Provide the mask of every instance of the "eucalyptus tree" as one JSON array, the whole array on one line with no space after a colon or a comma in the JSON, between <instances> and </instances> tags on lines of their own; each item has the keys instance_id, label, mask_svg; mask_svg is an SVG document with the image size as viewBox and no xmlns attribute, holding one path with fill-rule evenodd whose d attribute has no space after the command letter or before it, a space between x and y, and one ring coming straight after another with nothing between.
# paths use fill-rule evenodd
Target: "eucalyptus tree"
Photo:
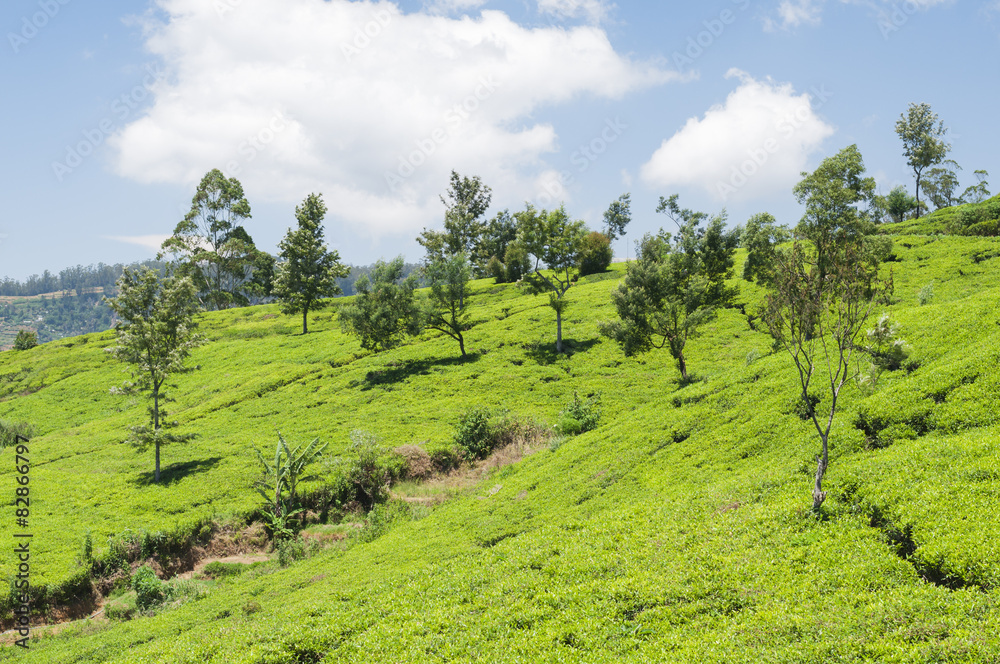
<instances>
[{"instance_id":1,"label":"eucalyptus tree","mask_svg":"<svg viewBox=\"0 0 1000 664\"><path fill-rule=\"evenodd\" d=\"M942 137L947 133L947 129L927 103L910 103L905 114L901 114L895 125L895 129L903 144L904 149L903 153L916 178L915 194L918 216L919 211L921 180L924 170L943 161L951 149L951 145L945 142Z\"/></svg>"}]
</instances>

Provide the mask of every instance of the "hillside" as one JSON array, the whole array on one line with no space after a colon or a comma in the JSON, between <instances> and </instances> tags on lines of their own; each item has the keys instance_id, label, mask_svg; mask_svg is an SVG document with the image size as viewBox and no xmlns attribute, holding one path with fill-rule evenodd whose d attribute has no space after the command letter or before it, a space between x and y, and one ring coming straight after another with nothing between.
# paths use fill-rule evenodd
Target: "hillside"
<instances>
[{"instance_id":1,"label":"hillside","mask_svg":"<svg viewBox=\"0 0 1000 664\"><path fill-rule=\"evenodd\" d=\"M434 508L380 510L381 526L369 537L333 547L285 569L264 566L212 587L206 595L172 610L123 623L86 623L33 643L30 653L0 647L0 661L37 662L609 662L1000 661L1000 496L1000 425L997 414L1000 348L1000 242L992 238L909 235L896 237L892 315L911 351L904 369L886 374L870 396L851 385L835 424L824 519L809 513L816 433L795 414L797 389L792 363L750 319L763 291L739 280L739 307L725 310L688 347L688 364L698 380L681 388L675 364L664 350L631 359L597 333L597 322L613 315L608 292L625 269L584 279L570 290L564 332L570 356L554 355L555 318L543 299L488 280L476 282L469 359L462 361L452 339L429 334L390 352L369 355L340 331L332 310L313 316L305 337L298 320L270 305L205 314L200 325L211 341L191 356L200 369L178 377L170 416L200 437L188 445L163 448L164 484L151 484L152 454L120 445L127 426L141 420L144 404L108 394L126 375L103 351L112 334L92 334L0 356L0 418L32 422L32 581L59 585L79 574L77 559L88 530L100 557L126 531L180 532L255 509L261 499L248 488L257 471L253 445L271 450L278 431L297 444L318 436L334 454L348 455L351 430L372 431L388 446L447 444L459 415L472 405L503 406L516 415L552 424L574 395L600 395L602 418L597 429L543 449ZM11 578L15 565L6 543L0 550L0 578ZM14 530L12 499L0 515L3 532ZM11 463L3 461L0 486L12 486Z\"/></svg>"}]
</instances>

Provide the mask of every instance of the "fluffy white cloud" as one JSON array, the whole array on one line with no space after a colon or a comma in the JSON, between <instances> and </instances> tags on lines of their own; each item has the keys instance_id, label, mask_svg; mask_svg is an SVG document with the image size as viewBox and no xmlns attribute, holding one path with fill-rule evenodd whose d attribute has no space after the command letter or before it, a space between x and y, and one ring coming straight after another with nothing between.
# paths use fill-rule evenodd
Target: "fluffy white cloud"
<instances>
[{"instance_id":1,"label":"fluffy white cloud","mask_svg":"<svg viewBox=\"0 0 1000 664\"><path fill-rule=\"evenodd\" d=\"M759 81L738 70L731 70L726 77L738 77L741 83L727 98L724 104L711 107L702 118L692 118L659 148L642 168L641 175L646 182L658 187L699 186L724 202L732 198L748 199L788 190L797 182L810 157L835 130L817 115L816 106L822 103L825 91L817 91L816 99L808 93L797 94L790 84L778 84L768 79Z\"/></svg>"},{"instance_id":2,"label":"fluffy white cloud","mask_svg":"<svg viewBox=\"0 0 1000 664\"><path fill-rule=\"evenodd\" d=\"M461 13L478 8L486 4L487 0L433 0L426 5L430 12L444 14Z\"/></svg>"},{"instance_id":3,"label":"fluffy white cloud","mask_svg":"<svg viewBox=\"0 0 1000 664\"><path fill-rule=\"evenodd\" d=\"M214 166L241 180L250 198L297 203L312 191L322 192L333 216L354 231L376 237L389 233L407 234L441 218L440 195L452 169L481 176L499 194L530 198L538 173L546 170L543 157L557 148L554 127L530 120L533 110L577 99L581 95L618 98L633 90L669 81L675 75L615 53L604 31L593 26L527 29L503 13L487 10L478 17L451 18L424 12L406 14L391 2L288 0L278 3L268 0L158 0L166 19L148 26L147 48L162 59L168 75L153 86L154 102L147 112L111 139L117 173L144 182L195 184Z\"/></svg>"}]
</instances>

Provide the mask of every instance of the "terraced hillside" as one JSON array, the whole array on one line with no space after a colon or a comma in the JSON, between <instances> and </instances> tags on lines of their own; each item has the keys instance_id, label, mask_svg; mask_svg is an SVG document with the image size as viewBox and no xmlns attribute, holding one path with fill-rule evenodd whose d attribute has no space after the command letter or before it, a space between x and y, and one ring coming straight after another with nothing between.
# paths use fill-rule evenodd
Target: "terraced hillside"
<instances>
[{"instance_id":1,"label":"terraced hillside","mask_svg":"<svg viewBox=\"0 0 1000 664\"><path fill-rule=\"evenodd\" d=\"M688 348L688 364L699 380L682 387L670 356L662 351L632 359L597 334L597 322L613 315L608 292L624 270L585 279L571 289L564 331L571 354L553 354L554 317L543 301L508 285L476 282L469 360L462 361L451 338L428 335L393 351L370 356L340 332L332 312L315 316L305 337L296 320L262 306L204 315L202 329L212 340L192 355L200 369L178 378L170 416L201 436L190 445L164 448L165 483L151 484L152 455L119 444L127 425L141 419L143 405L108 393L125 375L103 351L111 335L90 335L0 355L0 417L33 423L38 433L32 441L33 581L58 585L80 574L76 560L89 530L98 556L106 555L108 537L126 531L182 531L255 508L260 498L248 488L257 470L251 448L273 446L277 431L299 443L320 436L334 454L348 454L351 430L373 431L388 445L446 446L461 412L482 404L552 424L574 394L601 396L602 418L596 429L545 448L432 509L378 508L378 527L288 567L257 567L172 610L122 623L85 623L33 643L29 653L0 648L0 661L47 662L667 662L1000 661L1000 495L1000 428L997 420L1000 347L1000 243L993 239L914 235L897 237L893 270L896 302L888 310L911 350L904 368L883 376L873 394L851 385L835 425L823 518L809 512L816 434L798 415L794 368L752 317L763 292L741 281L738 307L723 311ZM12 576L11 546L0 546L0 577ZM4 450L0 486L12 486L10 450ZM0 514L4 534L14 527L12 499Z\"/></svg>"}]
</instances>

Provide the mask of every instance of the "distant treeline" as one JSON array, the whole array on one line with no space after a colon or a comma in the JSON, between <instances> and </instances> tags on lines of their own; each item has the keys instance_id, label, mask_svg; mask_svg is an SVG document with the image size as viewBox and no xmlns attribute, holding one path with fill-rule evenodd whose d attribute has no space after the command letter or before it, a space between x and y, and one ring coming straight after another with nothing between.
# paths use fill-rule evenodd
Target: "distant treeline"
<instances>
[{"instance_id":1,"label":"distant treeline","mask_svg":"<svg viewBox=\"0 0 1000 664\"><path fill-rule=\"evenodd\" d=\"M74 291L76 295L81 295L87 289L102 287L105 293L111 293L126 264L119 263L112 265L100 263L84 267L79 265L61 270L57 276L46 269L41 275L35 274L30 276L23 282L7 277L0 281L0 296L31 296L60 291ZM149 260L132 265L145 265L161 272L166 264L160 261Z\"/></svg>"}]
</instances>

